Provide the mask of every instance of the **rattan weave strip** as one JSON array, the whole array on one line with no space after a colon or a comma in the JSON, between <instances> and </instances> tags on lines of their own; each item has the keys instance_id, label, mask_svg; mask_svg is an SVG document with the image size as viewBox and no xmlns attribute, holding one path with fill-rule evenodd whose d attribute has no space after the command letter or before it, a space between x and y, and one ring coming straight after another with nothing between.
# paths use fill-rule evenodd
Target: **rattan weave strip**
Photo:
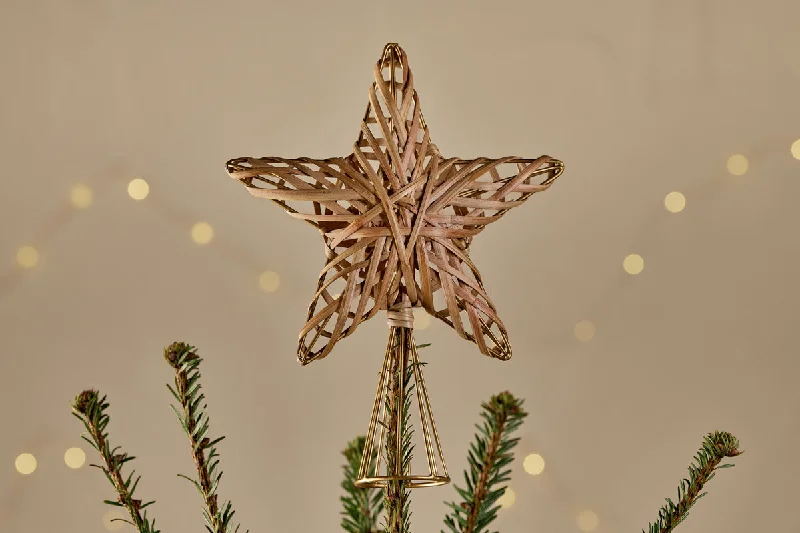
<instances>
[{"instance_id":1,"label":"rattan weave strip","mask_svg":"<svg viewBox=\"0 0 800 533\"><path fill-rule=\"evenodd\" d=\"M396 44L388 44L376 65L366 113L351 155L326 159L266 157L262 158L242 157L227 162L227 173L244 184L252 195L274 201L294 217L305 221L322 232L327 258L299 338L298 359L304 365L329 354L337 341L353 333L359 325L381 311L405 306L421 307L456 330L460 336L475 343L483 354L504 360L512 356L507 333L487 292L477 268L467 253L473 238L507 211L525 202L532 194L546 190L563 171L563 162L547 156L530 159L515 157L463 159L443 157L430 139L405 52Z\"/></svg>"}]
</instances>

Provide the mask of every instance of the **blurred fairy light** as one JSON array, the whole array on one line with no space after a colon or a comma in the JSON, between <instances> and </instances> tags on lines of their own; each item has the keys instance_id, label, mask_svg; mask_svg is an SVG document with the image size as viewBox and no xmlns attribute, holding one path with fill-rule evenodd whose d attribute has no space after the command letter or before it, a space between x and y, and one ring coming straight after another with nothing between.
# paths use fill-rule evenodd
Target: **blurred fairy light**
<instances>
[{"instance_id":1,"label":"blurred fairy light","mask_svg":"<svg viewBox=\"0 0 800 533\"><path fill-rule=\"evenodd\" d=\"M431 317L429 313L424 309L419 307L413 309L414 327L415 329L422 330L426 329L430 326L431 322Z\"/></svg>"},{"instance_id":2,"label":"blurred fairy light","mask_svg":"<svg viewBox=\"0 0 800 533\"><path fill-rule=\"evenodd\" d=\"M727 168L730 173L737 176L744 175L748 171L749 165L748 159L743 155L739 154L735 154L730 157L727 162Z\"/></svg>"},{"instance_id":3,"label":"blurred fairy light","mask_svg":"<svg viewBox=\"0 0 800 533\"><path fill-rule=\"evenodd\" d=\"M666 195L664 202L665 206L667 210L673 213L677 213L681 211L685 208L686 202L686 198L681 192L673 191Z\"/></svg>"},{"instance_id":4,"label":"blurred fairy light","mask_svg":"<svg viewBox=\"0 0 800 533\"><path fill-rule=\"evenodd\" d=\"M141 200L147 197L149 193L149 184L144 179L140 178L135 178L129 182L127 190L130 197L135 200Z\"/></svg>"},{"instance_id":5,"label":"blurred fairy light","mask_svg":"<svg viewBox=\"0 0 800 533\"><path fill-rule=\"evenodd\" d=\"M86 458L85 452L80 448L74 447L70 448L65 452L64 457L65 464L70 468L77 469L83 466L85 462Z\"/></svg>"},{"instance_id":6,"label":"blurred fairy light","mask_svg":"<svg viewBox=\"0 0 800 533\"><path fill-rule=\"evenodd\" d=\"M86 209L92 206L94 201L94 192L88 185L77 184L70 190L69 199L71 205L77 209ZM39 251L31 245L25 245L17 249L15 258L18 265L23 268L34 268L40 261ZM191 229L191 237L197 244L208 244L214 237L214 230L210 224L201 221L194 224ZM26 476L35 472L38 467L38 461L32 453L22 453L16 457L14 465L17 472ZM727 171L732 175L741 176L749 172L749 159L740 153L729 156L726 165ZM581 532L590 533L599 527L599 516L591 510L584 510L577 515L576 523ZM150 187L147 181L141 178L135 178L128 183L127 190L129 197L135 200L143 200L149 195ZM545 459L539 454L533 453L526 456L523 462L524 471L533 477L541 474L545 468ZM672 191L664 197L664 206L670 213L679 213L686 208L686 198L682 192ZM86 464L86 454L81 448L73 447L64 452L64 462L70 469L79 469ZM280 286L281 281L278 272L266 271L259 274L258 281L260 288L266 292L276 292ZM589 342L596 334L596 327L590 320L583 320L574 325L574 337L583 342ZM125 523L121 519L125 517L116 508L104 513L103 521L106 531L117 531L123 528ZM642 272L644 267L643 258L637 254L630 254L623 260L623 267L627 274L636 275ZM415 328L422 330L428 328L432 321L431 316L423 308L414 308ZM516 492L510 487L506 487L504 495L496 501L504 509L512 507L516 500ZM793 158L800 160L800 138L791 143L790 151Z\"/></svg>"},{"instance_id":7,"label":"blurred fairy light","mask_svg":"<svg viewBox=\"0 0 800 533\"><path fill-rule=\"evenodd\" d=\"M32 246L26 245L18 248L15 257L17 265L22 268L31 269L37 266L41 259L39 250ZM77 208L88 208L93 202L93 191L89 186L78 184L70 192L70 202ZM214 229L206 222L196 222L191 229L191 237L197 244L208 244L214 237ZM148 182L140 177L128 181L127 192L133 200L143 200L149 195L150 189ZM743 154L733 154L727 160L727 170L733 175L744 175L749 169L749 161ZM664 206L671 212L676 213L685 209L686 197L678 191L672 191L664 199ZM594 324L589 321L582 321L575 325L573 333L577 339L587 343L596 333ZM260 288L267 292L274 292L280 285L280 276L273 272L262 272L258 279ZM628 274L637 275L643 271L644 261L639 254L630 254L623 260L623 268ZM432 321L430 315L422 309L415 309L414 314L417 329L426 329ZM791 143L790 151L793 157L800 160L800 138ZM176 218L172 216L167 218L185 226L192 222L185 217ZM47 240L52 240L60 227L45 236ZM161 211L168 211L169 206L158 205L154 208ZM219 254L226 254L225 247L214 247ZM35 458L31 457L34 470L35 468ZM227 254L228 258L235 261L237 259ZM255 259L250 263L257 263Z\"/></svg>"},{"instance_id":8,"label":"blurred fairy light","mask_svg":"<svg viewBox=\"0 0 800 533\"><path fill-rule=\"evenodd\" d=\"M577 522L578 528L582 531L586 533L593 531L598 527L599 523L599 518L597 514L589 510L584 511L580 512L577 518Z\"/></svg>"},{"instance_id":9,"label":"blurred fairy light","mask_svg":"<svg viewBox=\"0 0 800 533\"><path fill-rule=\"evenodd\" d=\"M574 327L574 334L577 339L583 342L588 342L594 337L596 329L594 324L590 321L584 320L577 323Z\"/></svg>"},{"instance_id":10,"label":"blurred fairy light","mask_svg":"<svg viewBox=\"0 0 800 533\"><path fill-rule=\"evenodd\" d=\"M191 236L194 241L198 244L205 244L209 243L212 239L214 234L213 228L208 223L204 222L198 222L193 225L191 231Z\"/></svg>"},{"instance_id":11,"label":"blurred fairy light","mask_svg":"<svg viewBox=\"0 0 800 533\"><path fill-rule=\"evenodd\" d=\"M15 461L15 468L19 473L24 475L28 475L32 473L36 470L37 466L37 460L32 454L28 453L25 453L18 455Z\"/></svg>"},{"instance_id":12,"label":"blurred fairy light","mask_svg":"<svg viewBox=\"0 0 800 533\"><path fill-rule=\"evenodd\" d=\"M16 261L18 265L24 268L33 268L38 264L39 258L39 253L34 247L25 245L19 248L16 254Z\"/></svg>"},{"instance_id":13,"label":"blurred fairy light","mask_svg":"<svg viewBox=\"0 0 800 533\"><path fill-rule=\"evenodd\" d=\"M280 284L280 276L276 272L270 271L264 271L259 277L259 284L260 288L266 292L275 292L279 288Z\"/></svg>"},{"instance_id":14,"label":"blurred fairy light","mask_svg":"<svg viewBox=\"0 0 800 533\"><path fill-rule=\"evenodd\" d=\"M542 473L545 467L545 462L543 458L540 454L533 453L526 456L523 462L523 467L525 471L529 474L534 476Z\"/></svg>"},{"instance_id":15,"label":"blurred fairy light","mask_svg":"<svg viewBox=\"0 0 800 533\"><path fill-rule=\"evenodd\" d=\"M800 139L797 139L791 146L791 150L792 156L796 159L800 160Z\"/></svg>"},{"instance_id":16,"label":"blurred fairy light","mask_svg":"<svg viewBox=\"0 0 800 533\"><path fill-rule=\"evenodd\" d=\"M643 259L640 255L636 254L630 254L624 259L623 263L623 267L625 271L629 274L634 275L641 273L644 267L644 263Z\"/></svg>"},{"instance_id":17,"label":"blurred fairy light","mask_svg":"<svg viewBox=\"0 0 800 533\"><path fill-rule=\"evenodd\" d=\"M75 208L80 209L85 209L91 206L93 202L93 192L87 185L78 184L71 189L70 196L70 201Z\"/></svg>"},{"instance_id":18,"label":"blurred fairy light","mask_svg":"<svg viewBox=\"0 0 800 533\"><path fill-rule=\"evenodd\" d=\"M503 495L496 502L503 508L510 508L515 502L516 498L516 494L512 488L507 486L505 491Z\"/></svg>"}]
</instances>

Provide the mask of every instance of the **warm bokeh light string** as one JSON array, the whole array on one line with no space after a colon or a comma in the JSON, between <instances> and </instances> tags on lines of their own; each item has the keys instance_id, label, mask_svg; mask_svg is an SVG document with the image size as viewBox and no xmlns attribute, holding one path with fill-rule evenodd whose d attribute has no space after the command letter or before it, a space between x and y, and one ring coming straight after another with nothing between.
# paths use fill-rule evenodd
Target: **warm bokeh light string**
<instances>
[{"instance_id":1,"label":"warm bokeh light string","mask_svg":"<svg viewBox=\"0 0 800 533\"><path fill-rule=\"evenodd\" d=\"M745 153L733 154L713 171L706 174L708 178L695 180L690 186L680 190L666 190L661 209L643 224L638 225L638 232L633 242L644 242L648 235L653 235L655 227L668 223L670 217L679 216L686 209L697 209L721 191L734 180L767 179L763 174L758 174L768 160L774 157L792 157L800 161L800 139L789 144L785 136L769 136L753 144ZM616 305L616 295L621 293L620 289L627 281L625 276L617 276L603 291L600 297L593 302L573 326L572 336L580 342L589 342L597 334L603 316L607 316L608 310ZM633 247L620 263L624 272L631 276L646 275L646 257ZM566 334L562 333L544 341L555 343L563 342Z\"/></svg>"},{"instance_id":2,"label":"warm bokeh light string","mask_svg":"<svg viewBox=\"0 0 800 533\"><path fill-rule=\"evenodd\" d=\"M523 461L523 468L525 472L533 476L541 474L544 470L545 466L545 462L543 457L539 454L535 453L531 453L526 456Z\"/></svg>"},{"instance_id":3,"label":"warm bokeh light string","mask_svg":"<svg viewBox=\"0 0 800 533\"><path fill-rule=\"evenodd\" d=\"M67 466L72 469L77 469L82 467L85 463L86 459L86 455L82 448L74 447L67 450L64 455L64 461Z\"/></svg>"},{"instance_id":4,"label":"warm bokeh light string","mask_svg":"<svg viewBox=\"0 0 800 533\"><path fill-rule=\"evenodd\" d=\"M255 256L251 251L217 234L211 224L173 204L167 199L155 193L151 192L143 202L166 222L185 232L188 242L208 247L209 251L223 256L231 262L240 265L244 270L252 273L253 285L256 289L260 288L267 292L272 292L278 289L280 282L280 274L265 269L263 261Z\"/></svg>"},{"instance_id":5,"label":"warm bokeh light string","mask_svg":"<svg viewBox=\"0 0 800 533\"><path fill-rule=\"evenodd\" d=\"M599 527L600 518L596 512L584 507L566 504L572 500L564 491L558 489L557 480L548 475L547 479L540 478L546 469L546 460L540 453L529 453L522 459L522 469L524 473L516 475L503 496L498 500L498 504L505 510L512 508L517 501L518 497L514 487L526 487L533 483L540 482L544 484L554 500L560 502L564 516L571 516L577 530L586 533L591 533Z\"/></svg>"},{"instance_id":6,"label":"warm bokeh light string","mask_svg":"<svg viewBox=\"0 0 800 533\"><path fill-rule=\"evenodd\" d=\"M14 455L2 460L4 465L2 471L8 478L6 494L0 494L0 531L12 531L23 530L27 524L18 523L17 518L19 512L23 507L22 503L27 493L24 488L29 479L39 475L42 468L46 469L52 463L58 463L59 452L54 450L52 444L55 439L52 428L47 426L40 426L38 430L23 443L19 447ZM26 474L21 473L17 468L18 463L21 462L24 470L29 470L32 462L27 456L20 461L19 457L29 455L35 459L36 468ZM53 450L45 453L40 452L46 449ZM71 437L70 441L75 441Z\"/></svg>"},{"instance_id":7,"label":"warm bokeh light string","mask_svg":"<svg viewBox=\"0 0 800 533\"><path fill-rule=\"evenodd\" d=\"M29 453L23 453L18 455L15 461L15 467L18 472L23 475L29 475L33 473L38 466L38 462L34 455Z\"/></svg>"},{"instance_id":8,"label":"warm bokeh light string","mask_svg":"<svg viewBox=\"0 0 800 533\"><path fill-rule=\"evenodd\" d=\"M686 208L689 201L694 205L701 205L721 190L727 180L741 178L748 179L771 157L780 155L779 148L783 139L771 137L758 142L746 154L735 154L729 157L725 164L705 180L698 180L681 191L673 190L665 193L662 206L666 210L651 218L646 225L642 225L634 242L642 242L647 235L652 235L655 227L666 222L670 216L677 216ZM625 283L627 276L620 276L602 292L604 296L595 302L584 316L591 317L579 321L574 325L572 333L575 339L584 343L591 341L595 336L597 328L596 323L615 302L613 295L619 292L619 285ZM595 511L587 508L565 508L565 514L574 516L574 524L580 532L589 533L598 530L601 518ZM645 268L645 260L639 253L631 252L621 260L621 266L624 272L631 276L641 275ZM530 475L539 475L544 471L545 461L539 454L528 454L523 461L523 470ZM510 483L509 491L497 502L507 509L513 506L518 498L513 486L521 486L528 482L517 479ZM562 491L557 490L551 475L547 488L557 502L568 502L572 500ZM800 138L791 145L790 153L796 159L800 160ZM553 339L558 343L564 340Z\"/></svg>"},{"instance_id":9,"label":"warm bokeh light string","mask_svg":"<svg viewBox=\"0 0 800 533\"><path fill-rule=\"evenodd\" d=\"M114 163L102 168L80 184L76 195L74 187L66 197L66 201L47 215L42 223L29 237L28 242L23 242L14 250L13 260L15 264L0 275L0 299L23 282L27 270L38 266L42 258L41 254L68 226L78 216L82 216L83 212L94 200L94 196L103 192L114 183L112 177L121 175L122 169L120 163ZM87 195L84 189L93 191ZM80 207L74 205L75 199Z\"/></svg>"},{"instance_id":10,"label":"warm bokeh light string","mask_svg":"<svg viewBox=\"0 0 800 533\"><path fill-rule=\"evenodd\" d=\"M168 199L153 193L150 183L143 177L137 177L119 165L112 165L95 174L93 178L73 185L63 204L51 213L27 243L21 243L14 253L15 266L7 270L0 278L0 298L23 283L25 271L38 266L50 245L76 217L86 215L91 206L102 200L103 195L111 186L125 187L132 201L141 201L168 223L183 229L187 235L187 240L202 245L253 273L254 288L269 292L279 290L280 274L264 269L264 263L250 251L214 233L214 227L172 204ZM771 137L758 142L745 153L732 155L708 178L696 181L689 187L682 190L665 191L660 212L641 225L635 242L643 242L646 236L652 234L655 226L666 223L669 216L678 216L688 205L695 206L701 205L720 190L731 177L747 179L771 157L783 153L786 139ZM599 320L614 303L613 296L624 282L624 277L617 277L604 291L601 296L572 328L572 336L580 342L590 342L597 333ZM36 456L27 452L22 452L13 458L18 479L37 474L38 463ZM631 276L645 274L645 258L633 248L621 261L621 268ZM575 523L580 531L591 532L597 528L600 519L594 511L586 509L577 514ZM70 448L63 455L65 466L71 469L82 468L87 458L82 448ZM539 454L529 454L523 461L523 470L534 477L545 470L545 459ZM417 329L426 329L432 321L423 310L414 310ZM499 502L506 510L515 504L516 495L512 484ZM107 530L117 530L121 522L110 522L118 516L108 513L102 518ZM800 161L800 138L789 145L789 155ZM6 526L11 516L6 504L0 510L0 524Z\"/></svg>"},{"instance_id":11,"label":"warm bokeh light string","mask_svg":"<svg viewBox=\"0 0 800 533\"><path fill-rule=\"evenodd\" d=\"M144 178L132 176L130 171L120 165L113 165L96 174L93 178L74 185L66 195L65 202L51 213L37 231L32 234L28 242L21 243L14 251L13 260L15 264L0 275L0 299L18 286L25 280L26 271L40 266L49 245L79 216L88 216L91 206L101 200L103 194L112 186L125 187L132 201L140 201L166 222L185 230L191 240L200 245L209 245L210 249L253 273L255 287L259 287L266 292L275 292L280 284L280 274L265 269L262 261L256 258L249 250L217 236L210 224L182 210L161 196L152 193L151 186Z\"/></svg>"},{"instance_id":12,"label":"warm bokeh light string","mask_svg":"<svg viewBox=\"0 0 800 533\"><path fill-rule=\"evenodd\" d=\"M39 465L39 461L33 453L23 452L16 457L14 464L16 471L20 474L19 478L36 475ZM66 450L63 455L64 466L72 470L76 470L86 466L86 452L81 447L71 447ZM107 531L118 531L126 524L121 520L127 517L116 508L115 508L106 512L102 518L103 525ZM12 522L11 522L19 502L9 499L4 507L0 507L0 530L11 530ZM16 490L12 486L12 496L19 498L24 491ZM48 462L56 462L55 458L48 455L44 460Z\"/></svg>"},{"instance_id":13,"label":"warm bokeh light string","mask_svg":"<svg viewBox=\"0 0 800 533\"><path fill-rule=\"evenodd\" d=\"M14 253L15 266L7 270L0 278L0 298L23 281L25 270L37 267L47 246L62 232L73 219L84 214L110 186L124 184L131 200L142 201L169 223L187 230L193 242L202 245L211 245L210 249L254 273L255 285L266 292L274 292L280 286L280 277L278 273L264 269L262 261L258 259L248 250L215 234L213 226L179 209L164 198L151 192L151 186L144 178L132 176L117 164L98 172L93 179L75 184L69 192L67 201L51 214L31 238L29 243L21 243ZM717 190L720 179L725 176L745 176L750 172L751 160L759 163L772 153L777 152L784 139L769 139L759 143L746 154L733 154L727 160L724 168L719 169L711 179L696 182L688 191L688 195L695 203ZM682 212L687 206L687 192L671 191L664 196L663 205L667 212L675 214ZM644 271L645 263L644 258L636 252L632 252L622 260L623 269L629 274L638 275ZM595 335L596 324L586 318L575 324L573 332L575 337L585 343ZM651 224L640 225L640 233L649 234L654 224L663 223L664 217L651 218ZM789 145L789 154L800 161L800 138ZM597 308L592 310L590 316L598 316ZM421 312L417 318L426 321ZM609 298L605 297L600 300L607 303Z\"/></svg>"}]
</instances>

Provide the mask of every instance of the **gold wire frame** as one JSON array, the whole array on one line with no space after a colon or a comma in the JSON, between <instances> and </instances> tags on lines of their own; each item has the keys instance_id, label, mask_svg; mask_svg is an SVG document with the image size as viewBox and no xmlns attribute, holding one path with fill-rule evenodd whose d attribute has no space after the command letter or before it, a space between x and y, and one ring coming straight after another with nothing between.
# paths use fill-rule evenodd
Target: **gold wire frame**
<instances>
[{"instance_id":1,"label":"gold wire frame","mask_svg":"<svg viewBox=\"0 0 800 533\"><path fill-rule=\"evenodd\" d=\"M393 481L404 481L406 488L417 488L439 486L450 482L433 416L422 370L413 336L413 328L392 326L381 372L357 480L353 483L359 488L371 488L386 487ZM420 415L420 421L429 472L425 475L411 474L403 471L402 459L403 453L402 409L406 402L405 389L401 381L395 392L391 389L394 375L406 376L410 365L412 372ZM394 447L394 471L380 474L383 456L389 445ZM395 400L401 411L393 419L387 407L393 393L398 396ZM390 425L394 425L395 441L384 443L384 439L389 430Z\"/></svg>"}]
</instances>

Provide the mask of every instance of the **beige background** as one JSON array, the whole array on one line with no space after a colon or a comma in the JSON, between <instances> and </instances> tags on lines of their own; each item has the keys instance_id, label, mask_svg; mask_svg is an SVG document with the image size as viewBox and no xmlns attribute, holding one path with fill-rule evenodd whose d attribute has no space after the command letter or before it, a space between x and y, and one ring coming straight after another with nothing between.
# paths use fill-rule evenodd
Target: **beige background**
<instances>
[{"instance_id":1,"label":"beige background","mask_svg":"<svg viewBox=\"0 0 800 533\"><path fill-rule=\"evenodd\" d=\"M509 330L516 356L508 363L490 360L439 323L421 332L432 404L451 472L460 485L479 404L505 388L526 399L528 411L512 482L517 498L494 525L502 532L574 532L579 511L596 511L602 533L641 530L676 487L705 433L720 428L738 435L747 453L719 475L680 532L797 532L800 391L797 355L800 163L789 151L800 134L800 8L795 2L726 0L506 2L314 2L127 0L1 0L0 5L0 158L4 164L0 214L0 254L6 258L0 284L0 531L104 532L102 499L113 496L103 476L92 468L67 469L62 453L82 442L66 402L84 387L100 387L112 400L112 439L139 457L142 498L159 500L152 510L164 533L202 529L197 493L174 473L191 473L191 464L163 384L171 377L159 349L175 339L200 346L213 433L230 437L220 446L225 474L220 494L233 500L240 520L253 531L338 531L341 451L347 440L366 429L387 328L375 319L340 344L330 357L302 369L295 361L296 338L324 256L318 235L270 203L252 198L225 174L223 164L230 157L270 155L323 157L348 154L366 104L373 65L388 40L406 48L434 142L449 156L553 155L566 161L567 171L553 187L477 237L472 253ZM453 486L413 492L413 530L438 532ZM83 212L69 206L70 189L78 182L91 186L95 203ZM42 256L36 268L24 271L13 264L16 248L35 245ZM216 236L207 247L191 242L189 228L198 219L212 224ZM126 196L126 183L138 175L150 181L151 195L140 203ZM524 454L540 452L548 463L543 475L531 477L521 469ZM276 293L261 292L256 281L261 270L276 270L283 281ZM25 451L38 457L38 469L27 477L14 471L14 458ZM676 215L665 210L662 199L673 189L685 193L688 207ZM630 252L643 255L646 267L638 277L625 274L621 261ZM575 340L573 326L590 319L598 330L588 344ZM745 176L726 172L727 157L739 153L750 160Z\"/></svg>"}]
</instances>

